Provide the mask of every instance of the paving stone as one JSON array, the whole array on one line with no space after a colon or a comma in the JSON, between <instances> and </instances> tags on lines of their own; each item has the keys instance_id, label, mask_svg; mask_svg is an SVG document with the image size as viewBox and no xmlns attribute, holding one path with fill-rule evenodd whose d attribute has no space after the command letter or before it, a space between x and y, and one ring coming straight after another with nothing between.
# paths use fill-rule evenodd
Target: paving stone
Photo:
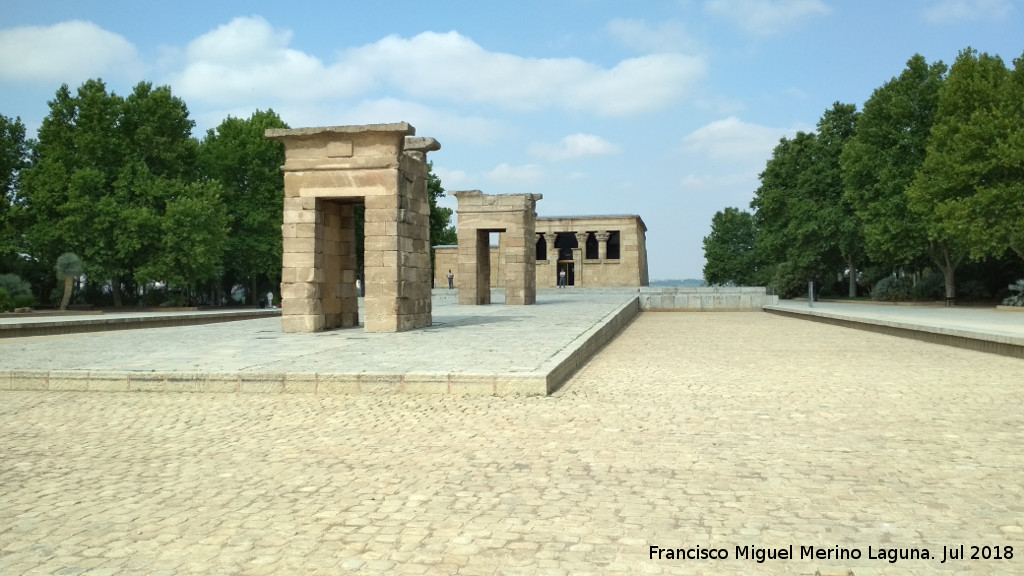
<instances>
[{"instance_id":1,"label":"paving stone","mask_svg":"<svg viewBox=\"0 0 1024 576\"><path fill-rule=\"evenodd\" d=\"M467 397L420 395L94 393L77 391L0 391L0 574L69 573L88 567L88 574L334 574L347 572L433 574L848 574L1024 574L1024 425L1023 360L759 313L658 313L642 314L552 397ZM763 564L733 559L736 546L780 547L792 544L824 547L925 547L940 555L943 545L1014 546L1015 559L1003 561L769 561ZM727 561L650 560L650 547L727 547Z\"/></svg>"}]
</instances>

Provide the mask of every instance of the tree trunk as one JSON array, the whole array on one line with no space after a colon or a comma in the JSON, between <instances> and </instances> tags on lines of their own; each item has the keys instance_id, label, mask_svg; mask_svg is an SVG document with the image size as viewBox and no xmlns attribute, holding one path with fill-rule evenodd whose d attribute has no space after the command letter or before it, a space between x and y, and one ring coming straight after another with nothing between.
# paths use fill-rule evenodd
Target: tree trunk
<instances>
[{"instance_id":1,"label":"tree trunk","mask_svg":"<svg viewBox=\"0 0 1024 576\"><path fill-rule=\"evenodd\" d=\"M849 275L848 294L849 298L856 298L857 294L856 276L857 272L856 265L852 260L848 264L849 271Z\"/></svg>"},{"instance_id":2,"label":"tree trunk","mask_svg":"<svg viewBox=\"0 0 1024 576\"><path fill-rule=\"evenodd\" d=\"M118 308L123 306L120 289L121 287L121 281L120 277L116 277L112 279L112 291L114 306Z\"/></svg>"},{"instance_id":3,"label":"tree trunk","mask_svg":"<svg viewBox=\"0 0 1024 576\"><path fill-rule=\"evenodd\" d=\"M69 304L71 298L73 285L73 277L67 275L64 279L64 293L60 307L60 311L65 311Z\"/></svg>"},{"instance_id":4,"label":"tree trunk","mask_svg":"<svg viewBox=\"0 0 1024 576\"><path fill-rule=\"evenodd\" d=\"M947 260L947 264L943 269L945 288L945 293L947 301L955 299L955 268L949 265Z\"/></svg>"},{"instance_id":5,"label":"tree trunk","mask_svg":"<svg viewBox=\"0 0 1024 576\"><path fill-rule=\"evenodd\" d=\"M255 273L252 277L252 292L251 290L252 298L252 303L254 306L258 305L257 284L256 276Z\"/></svg>"}]
</instances>

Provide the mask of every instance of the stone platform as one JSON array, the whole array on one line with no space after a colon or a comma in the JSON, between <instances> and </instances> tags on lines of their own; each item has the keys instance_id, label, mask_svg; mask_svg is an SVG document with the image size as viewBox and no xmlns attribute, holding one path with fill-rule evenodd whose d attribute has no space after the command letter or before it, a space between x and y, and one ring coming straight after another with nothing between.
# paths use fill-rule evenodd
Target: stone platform
<instances>
[{"instance_id":1,"label":"stone platform","mask_svg":"<svg viewBox=\"0 0 1024 576\"><path fill-rule=\"evenodd\" d=\"M176 326L186 326L274 317L279 317L281 313L280 309L239 309L171 311L160 310L137 312L89 312L81 313L39 312L27 314L10 314L0 315L0 338L10 338L32 336L39 336L147 328L158 328Z\"/></svg>"},{"instance_id":2,"label":"stone platform","mask_svg":"<svg viewBox=\"0 0 1024 576\"><path fill-rule=\"evenodd\" d=\"M456 290L434 290L432 327L403 333L373 334L359 327L304 334L283 334L279 316L209 325L0 339L0 390L35 390L308 393L416 393L508 395L512 394L543 395L550 394L640 312L636 290L549 289L539 294L536 307L504 307L502 290L495 291L495 306L458 306ZM65 319L67 325L88 320ZM47 324L62 323L56 319L46 318Z\"/></svg>"},{"instance_id":3,"label":"stone platform","mask_svg":"<svg viewBox=\"0 0 1024 576\"><path fill-rule=\"evenodd\" d=\"M766 312L922 341L1024 359L1024 315L1011 309L1001 310L990 307L907 306L876 303L816 302L812 307L805 301L784 301L763 307Z\"/></svg>"}]
</instances>

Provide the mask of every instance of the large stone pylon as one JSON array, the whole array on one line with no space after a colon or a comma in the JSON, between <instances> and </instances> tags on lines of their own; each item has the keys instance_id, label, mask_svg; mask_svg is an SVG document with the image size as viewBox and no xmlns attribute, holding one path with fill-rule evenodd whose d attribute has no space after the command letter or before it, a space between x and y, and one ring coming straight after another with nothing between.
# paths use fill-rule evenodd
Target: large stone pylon
<instances>
[{"instance_id":1,"label":"large stone pylon","mask_svg":"<svg viewBox=\"0 0 1024 576\"><path fill-rule=\"evenodd\" d=\"M414 138L415 128L407 123L266 130L267 138L285 143L283 240L282 283L282 327L285 332L311 332L358 325L354 208L365 205L364 277L365 289L365 330L369 332L398 332L431 325L431 278L426 153L441 148L433 138Z\"/></svg>"},{"instance_id":2,"label":"large stone pylon","mask_svg":"<svg viewBox=\"0 0 1024 576\"><path fill-rule=\"evenodd\" d=\"M458 201L458 267L460 278L458 293L459 304L473 305L490 304L490 232L503 233L505 304L526 305L536 303L536 251L535 247L536 203L543 196L539 194L486 195L478 190L453 192Z\"/></svg>"}]
</instances>

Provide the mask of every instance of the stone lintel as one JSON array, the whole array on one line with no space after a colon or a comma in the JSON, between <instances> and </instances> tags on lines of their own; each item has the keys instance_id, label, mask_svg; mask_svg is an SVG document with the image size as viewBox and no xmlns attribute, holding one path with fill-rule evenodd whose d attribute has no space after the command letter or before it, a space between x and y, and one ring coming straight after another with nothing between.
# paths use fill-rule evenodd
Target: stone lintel
<instances>
[{"instance_id":1,"label":"stone lintel","mask_svg":"<svg viewBox=\"0 0 1024 576\"><path fill-rule=\"evenodd\" d=\"M399 123L333 126L321 127L309 127L293 129L287 129L273 128L265 130L265 137L274 140L282 140L291 138L315 136L326 134L355 134L371 132L398 132L405 136L415 136L415 128L405 121Z\"/></svg>"},{"instance_id":2,"label":"stone lintel","mask_svg":"<svg viewBox=\"0 0 1024 576\"><path fill-rule=\"evenodd\" d=\"M458 213L499 212L509 212L529 210L534 211L536 202L543 198L543 194L509 194L487 195L478 190L449 192L458 199Z\"/></svg>"},{"instance_id":3,"label":"stone lintel","mask_svg":"<svg viewBox=\"0 0 1024 576\"><path fill-rule=\"evenodd\" d=\"M425 152L437 151L441 149L441 145L436 139L428 137L415 137L407 136L405 139L405 143L404 148L406 151L427 153Z\"/></svg>"}]
</instances>

